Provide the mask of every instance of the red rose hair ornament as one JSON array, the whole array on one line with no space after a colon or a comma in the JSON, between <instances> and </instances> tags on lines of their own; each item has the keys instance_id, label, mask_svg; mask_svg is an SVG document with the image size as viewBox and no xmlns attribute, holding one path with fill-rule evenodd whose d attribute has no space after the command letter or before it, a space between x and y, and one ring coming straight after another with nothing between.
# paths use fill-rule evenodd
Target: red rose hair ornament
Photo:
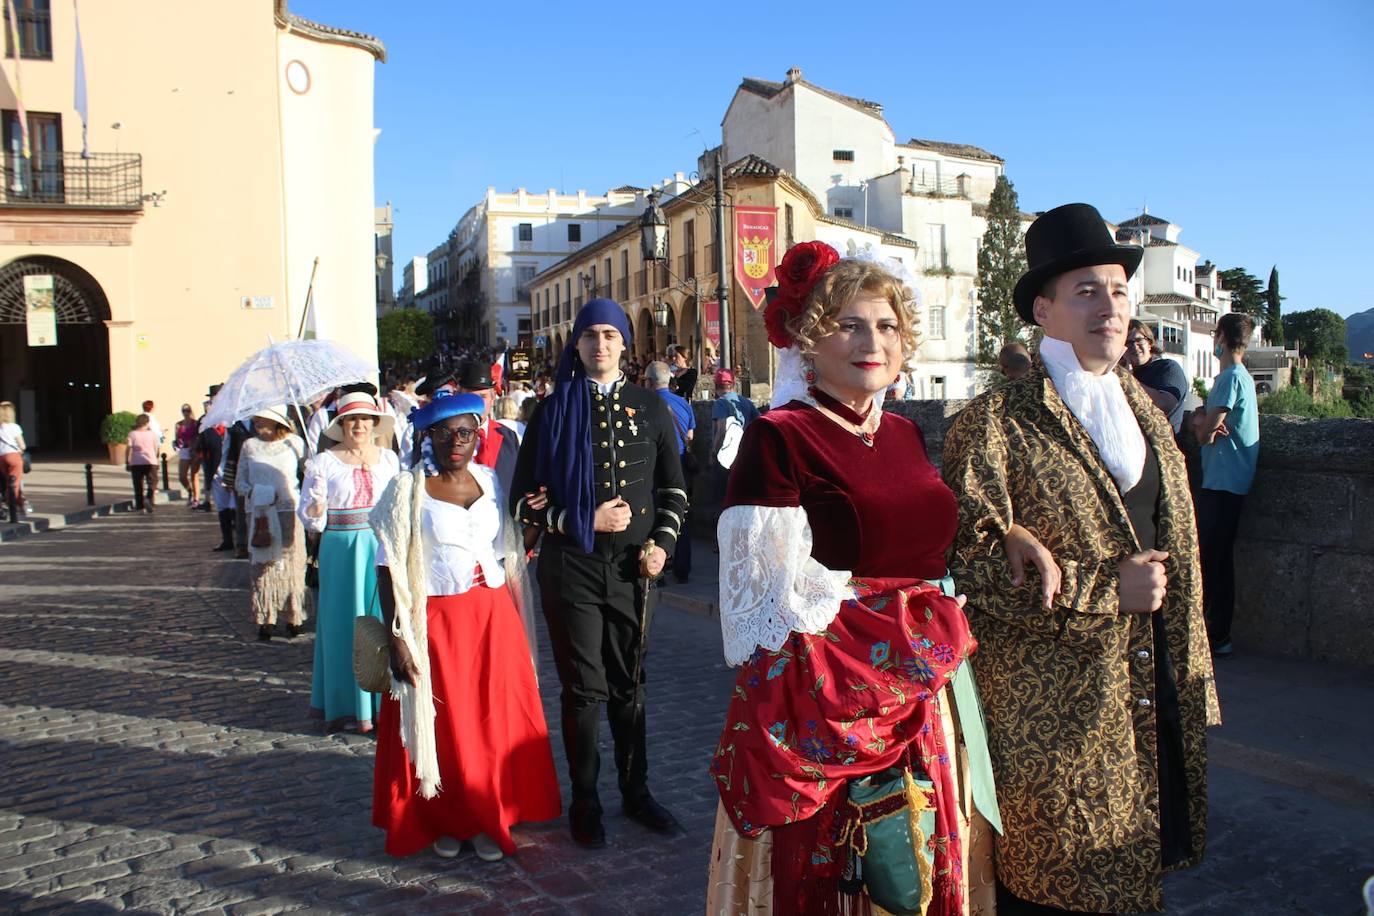
<instances>
[{"instance_id":1,"label":"red rose hair ornament","mask_svg":"<svg viewBox=\"0 0 1374 916\"><path fill-rule=\"evenodd\" d=\"M812 241L797 244L787 251L775 271L779 285L768 289L764 317L768 337L773 346L786 350L793 342L793 333L787 329L787 323L801 314L812 290L824 275L840 261L840 256L834 248L824 242Z\"/></svg>"}]
</instances>

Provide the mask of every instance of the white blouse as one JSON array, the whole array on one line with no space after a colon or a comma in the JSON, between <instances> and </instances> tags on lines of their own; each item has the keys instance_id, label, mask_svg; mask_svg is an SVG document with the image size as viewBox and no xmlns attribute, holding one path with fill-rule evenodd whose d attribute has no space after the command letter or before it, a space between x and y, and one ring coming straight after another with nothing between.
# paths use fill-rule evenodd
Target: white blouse
<instances>
[{"instance_id":1,"label":"white blouse","mask_svg":"<svg viewBox=\"0 0 1374 916\"><path fill-rule=\"evenodd\" d=\"M240 454L235 484L236 492L248 499L250 507L263 508L270 506L279 512L294 511L297 507L299 492L297 488L297 469L304 455L304 444L298 436L291 434L280 440L268 441L255 437L244 442Z\"/></svg>"},{"instance_id":2,"label":"white blouse","mask_svg":"<svg viewBox=\"0 0 1374 916\"><path fill-rule=\"evenodd\" d=\"M378 462L366 469L371 479L371 500L360 501L356 483L361 466L349 464L341 459L330 449L314 455L307 465L301 491L299 517L307 531L320 532L325 529L328 519L327 510L314 518L307 513L310 506L317 502L325 503L326 509L370 509L391 479L399 473L399 462L395 453L388 449L379 449Z\"/></svg>"},{"instance_id":3,"label":"white blouse","mask_svg":"<svg viewBox=\"0 0 1374 916\"><path fill-rule=\"evenodd\" d=\"M473 586L475 568L480 567L485 583L492 588L505 585L505 573L501 558L504 553L503 513L494 472L483 466L470 463L469 468L483 493L468 509L437 499L424 492L421 511L426 558L427 593L431 596L463 594ZM380 566L389 566L388 559L379 543L376 563Z\"/></svg>"}]
</instances>

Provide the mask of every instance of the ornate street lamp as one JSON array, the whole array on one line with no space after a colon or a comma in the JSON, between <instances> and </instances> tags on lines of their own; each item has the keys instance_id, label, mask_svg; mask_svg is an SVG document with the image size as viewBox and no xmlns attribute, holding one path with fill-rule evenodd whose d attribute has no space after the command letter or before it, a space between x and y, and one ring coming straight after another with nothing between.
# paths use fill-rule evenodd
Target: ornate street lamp
<instances>
[{"instance_id":1,"label":"ornate street lamp","mask_svg":"<svg viewBox=\"0 0 1374 916\"><path fill-rule=\"evenodd\" d=\"M655 299L653 310L655 324L661 328L667 328L669 324L669 305L661 299Z\"/></svg>"},{"instance_id":2,"label":"ornate street lamp","mask_svg":"<svg viewBox=\"0 0 1374 916\"><path fill-rule=\"evenodd\" d=\"M649 262L666 261L668 257L668 220L658 203L659 192L655 190L648 194L648 206L640 218L641 244L641 251L644 260Z\"/></svg>"}]
</instances>

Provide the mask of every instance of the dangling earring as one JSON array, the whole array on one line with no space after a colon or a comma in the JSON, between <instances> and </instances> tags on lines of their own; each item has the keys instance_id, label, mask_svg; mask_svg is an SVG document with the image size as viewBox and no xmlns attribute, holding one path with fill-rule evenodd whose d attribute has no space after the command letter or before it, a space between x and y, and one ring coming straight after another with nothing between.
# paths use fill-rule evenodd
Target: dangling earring
<instances>
[{"instance_id":1,"label":"dangling earring","mask_svg":"<svg viewBox=\"0 0 1374 916\"><path fill-rule=\"evenodd\" d=\"M805 383L809 387L814 387L816 380L816 372L813 361L807 358L804 362L805 369L804 374Z\"/></svg>"}]
</instances>

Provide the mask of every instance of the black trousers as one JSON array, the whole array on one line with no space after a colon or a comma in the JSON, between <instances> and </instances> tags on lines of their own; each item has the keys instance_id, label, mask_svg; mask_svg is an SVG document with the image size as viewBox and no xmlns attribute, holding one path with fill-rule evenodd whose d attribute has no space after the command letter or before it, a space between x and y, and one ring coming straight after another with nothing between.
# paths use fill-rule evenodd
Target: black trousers
<instances>
[{"instance_id":1,"label":"black trousers","mask_svg":"<svg viewBox=\"0 0 1374 916\"><path fill-rule=\"evenodd\" d=\"M561 687L562 733L570 771L573 800L598 801L597 782L601 763L597 746L601 703L605 703L614 743L619 786L622 796L635 802L648 792L644 705L644 673L641 665L636 682L635 671L641 645L641 621L647 628L654 595L625 566L605 562L575 549L548 549L547 542L536 569L542 604Z\"/></svg>"},{"instance_id":2,"label":"black trousers","mask_svg":"<svg viewBox=\"0 0 1374 916\"><path fill-rule=\"evenodd\" d=\"M153 506L157 465L130 465L134 492L135 510L141 510L145 508L145 498L148 509Z\"/></svg>"},{"instance_id":3,"label":"black trousers","mask_svg":"<svg viewBox=\"0 0 1374 916\"><path fill-rule=\"evenodd\" d=\"M1203 582L1204 607L1210 642L1214 648L1230 642L1235 600L1234 548L1244 496L1230 492L1203 488L1199 490L1196 503Z\"/></svg>"}]
</instances>

